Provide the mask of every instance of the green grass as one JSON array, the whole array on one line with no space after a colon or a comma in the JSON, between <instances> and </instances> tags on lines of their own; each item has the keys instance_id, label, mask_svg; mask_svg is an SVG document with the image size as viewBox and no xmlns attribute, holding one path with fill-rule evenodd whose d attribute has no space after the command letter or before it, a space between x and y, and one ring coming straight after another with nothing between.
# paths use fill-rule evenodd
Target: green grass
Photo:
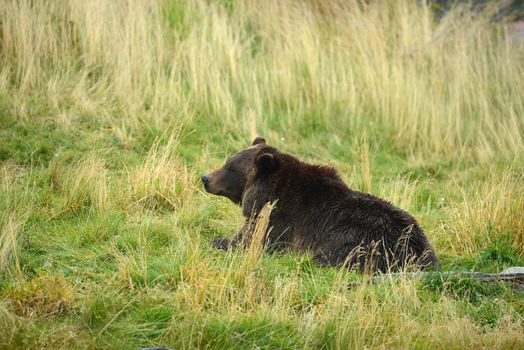
<instances>
[{"instance_id":1,"label":"green grass","mask_svg":"<svg viewBox=\"0 0 524 350\"><path fill-rule=\"evenodd\" d=\"M0 348L130 348L161 346L173 348L294 348L446 348L524 348L524 294L503 283L488 284L457 278L395 281L376 285L364 283L350 289L349 284L365 277L354 272L317 266L307 254L283 253L272 255L257 250L218 252L208 244L215 237L232 235L242 224L241 210L227 200L204 193L198 176L220 166L228 155L249 145L254 134L261 134L271 144L306 161L335 166L350 187L379 195L413 214L425 230L442 263L442 270L496 272L511 266L524 266L524 46L517 44L502 24L488 23L490 9L475 15L456 9L437 21L431 8L409 1L378 2L363 8L354 3L323 1L249 3L240 1L193 1L35 2L24 0L0 3L0 283Z\"/></svg>"}]
</instances>

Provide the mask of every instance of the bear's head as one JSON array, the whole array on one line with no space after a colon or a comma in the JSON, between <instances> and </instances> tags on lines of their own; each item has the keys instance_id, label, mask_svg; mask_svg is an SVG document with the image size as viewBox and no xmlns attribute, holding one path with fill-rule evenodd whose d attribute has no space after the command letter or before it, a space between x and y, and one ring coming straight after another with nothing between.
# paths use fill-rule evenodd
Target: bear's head
<instances>
[{"instance_id":1,"label":"bear's head","mask_svg":"<svg viewBox=\"0 0 524 350\"><path fill-rule=\"evenodd\" d=\"M251 177L258 175L264 176L273 173L278 168L278 163L274 155L276 149L267 145L264 138L258 137L252 141L252 146L236 153L227 159L226 163L219 169L207 174L201 176L201 179L207 192L213 194L227 197L236 204L241 204L244 191Z\"/></svg>"}]
</instances>

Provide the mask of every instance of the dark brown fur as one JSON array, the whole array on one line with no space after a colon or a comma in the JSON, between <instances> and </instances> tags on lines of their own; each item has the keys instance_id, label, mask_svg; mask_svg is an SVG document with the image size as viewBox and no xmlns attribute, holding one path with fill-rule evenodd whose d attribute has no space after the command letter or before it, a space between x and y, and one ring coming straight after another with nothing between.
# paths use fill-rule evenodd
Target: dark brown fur
<instances>
[{"instance_id":1,"label":"dark brown fur","mask_svg":"<svg viewBox=\"0 0 524 350\"><path fill-rule=\"evenodd\" d=\"M227 197L242 207L246 222L243 228L231 239L220 238L213 242L215 247L226 250L249 240L250 218L258 213L266 203L278 201L270 216L270 230L266 239L270 250L287 247L300 251L312 251L315 261L323 265L330 266L346 264L350 267L356 267L363 271L380 271L397 270L410 265L424 267L433 266L438 268L438 260L423 231L412 216L388 202L371 195L352 190L344 183L333 168L307 164L266 144L264 139L258 138L253 141L253 146L230 157L222 168L202 177L206 190L211 193Z\"/></svg>"}]
</instances>

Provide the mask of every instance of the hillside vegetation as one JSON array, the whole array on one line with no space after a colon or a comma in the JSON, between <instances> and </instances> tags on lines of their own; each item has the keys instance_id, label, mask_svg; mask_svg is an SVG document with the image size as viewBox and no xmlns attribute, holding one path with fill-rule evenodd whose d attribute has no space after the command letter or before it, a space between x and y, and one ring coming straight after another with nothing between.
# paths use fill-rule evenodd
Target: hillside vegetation
<instances>
[{"instance_id":1,"label":"hillside vegetation","mask_svg":"<svg viewBox=\"0 0 524 350\"><path fill-rule=\"evenodd\" d=\"M231 235L242 225L241 210L226 199L204 193L198 176L220 166L228 155L249 145L255 133L264 136L270 144L309 162L335 166L350 187L383 197L413 214L424 228L445 270L498 272L508 266L524 266L524 42L513 37L503 22L492 22L496 8L474 13L461 6L440 18L421 1L372 1L368 6L356 1L289 0L247 1L155 1L0 0L0 349L46 348L136 349L141 346L164 346L174 348L347 349L395 349L524 348L524 294L504 284L484 284L464 279L402 279L377 285L365 283L349 289L348 284L364 276L341 269L319 267L306 255L288 253L269 255L255 246L248 251L218 252L208 245L214 237Z\"/></svg>"}]
</instances>

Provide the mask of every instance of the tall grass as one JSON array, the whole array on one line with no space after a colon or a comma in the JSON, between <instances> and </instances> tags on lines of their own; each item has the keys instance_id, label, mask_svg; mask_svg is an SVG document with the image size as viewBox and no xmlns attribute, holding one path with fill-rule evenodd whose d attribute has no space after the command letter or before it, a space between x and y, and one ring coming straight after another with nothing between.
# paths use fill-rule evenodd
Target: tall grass
<instances>
[{"instance_id":1,"label":"tall grass","mask_svg":"<svg viewBox=\"0 0 524 350\"><path fill-rule=\"evenodd\" d=\"M11 215L1 218L0 224L1 222L2 229L0 232L0 271L5 272L10 265L14 265L16 270L20 270L18 255L18 236L24 223L22 219L16 218L14 214Z\"/></svg>"},{"instance_id":2,"label":"tall grass","mask_svg":"<svg viewBox=\"0 0 524 350\"><path fill-rule=\"evenodd\" d=\"M462 198L455 208L450 209L452 218L448 232L459 236L452 240L449 249L461 251L471 254L484 248L501 239L508 238L516 251L524 255L524 193L521 186L524 180L521 174L516 176L509 171L482 183L478 183L472 193L466 194L463 188L458 188Z\"/></svg>"},{"instance_id":3,"label":"tall grass","mask_svg":"<svg viewBox=\"0 0 524 350\"><path fill-rule=\"evenodd\" d=\"M128 181L129 195L131 200L138 204L143 204L143 206L152 208L165 207L176 209L178 203L187 199L188 189L188 184L194 182L188 175L187 171L183 166L175 154L177 141L171 136L166 145L161 148L156 142L149 151L142 163L137 169L129 170Z\"/></svg>"},{"instance_id":4,"label":"tall grass","mask_svg":"<svg viewBox=\"0 0 524 350\"><path fill-rule=\"evenodd\" d=\"M22 117L28 117L35 105L45 109L45 114L102 117L113 127L139 127L141 120L162 124L165 118L184 123L195 114L205 114L207 122L217 124L223 132L233 129L246 133L249 126L248 113L256 116L260 131L287 129L290 134L301 134L301 124L315 120L356 130L362 127L387 130L397 146L408 150L430 154L454 151L473 153L483 160L499 153L511 158L522 148L523 112L522 45L513 45L502 27L494 34L486 15L457 10L440 21L435 20L431 8L415 2L374 2L367 6L354 2L234 2L227 8L216 2L102 1L89 2L75 1L4 1L0 8L2 19L2 69L0 73L4 107ZM303 115L303 121L297 121L295 115Z\"/></svg>"},{"instance_id":5,"label":"tall grass","mask_svg":"<svg viewBox=\"0 0 524 350\"><path fill-rule=\"evenodd\" d=\"M492 23L493 8L477 12L462 6L437 19L430 6L421 1L252 1L152 1L6 0L0 2L0 278L0 347L116 348L161 345L176 348L523 348L523 296L502 285L487 286L460 280L417 281L404 279L381 285L364 284L350 288L350 282L361 277L344 269L319 268L309 256L290 253L270 255L261 249L272 205L268 205L254 229L255 243L243 251L217 252L208 245L211 238L231 235L243 224L238 207L203 192L198 183L199 175L219 166L230 152L249 145L249 138L260 133L271 144L307 160L334 165L351 187L379 195L417 216L446 269L492 271L524 263L524 188L522 175L524 142L524 46L509 34L503 22Z\"/></svg>"}]
</instances>

